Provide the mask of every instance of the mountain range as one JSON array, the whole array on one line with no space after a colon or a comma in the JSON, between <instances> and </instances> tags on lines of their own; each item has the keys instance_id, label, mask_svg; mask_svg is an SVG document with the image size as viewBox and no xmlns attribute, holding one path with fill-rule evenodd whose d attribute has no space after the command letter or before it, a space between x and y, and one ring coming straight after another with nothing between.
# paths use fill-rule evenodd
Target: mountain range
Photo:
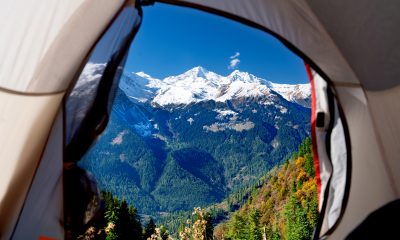
<instances>
[{"instance_id":1,"label":"mountain range","mask_svg":"<svg viewBox=\"0 0 400 240\"><path fill-rule=\"evenodd\" d=\"M197 206L205 206L220 201L230 193L257 180L261 176L291 155L302 140L309 135L310 123L310 84L277 84L255 76L249 73L236 70L227 76L222 76L201 67L196 67L178 75L159 80L143 72L134 73L124 72L120 80L108 126L96 143L80 162L80 166L90 172L96 180L100 189L108 191L136 206L141 214L150 214L154 216L172 211L187 210ZM92 64L86 66L75 89L92 89L96 79L100 78L104 64ZM79 100L79 91L72 91L71 96Z\"/></svg>"},{"instance_id":2,"label":"mountain range","mask_svg":"<svg viewBox=\"0 0 400 240\"><path fill-rule=\"evenodd\" d=\"M119 87L124 91L127 96L140 102L150 102L154 106L165 107L171 105L186 105L199 102L212 100L218 102L225 102L232 99L267 96L273 91L289 101L298 103L309 108L310 94L310 88L309 84L294 84L296 85L274 83L255 76L249 73L236 70L227 76L222 76L198 66L191 69L182 74L175 76L171 76L161 80L154 78L143 72L125 74L120 83ZM265 104L273 104L273 101L263 103Z\"/></svg>"}]
</instances>

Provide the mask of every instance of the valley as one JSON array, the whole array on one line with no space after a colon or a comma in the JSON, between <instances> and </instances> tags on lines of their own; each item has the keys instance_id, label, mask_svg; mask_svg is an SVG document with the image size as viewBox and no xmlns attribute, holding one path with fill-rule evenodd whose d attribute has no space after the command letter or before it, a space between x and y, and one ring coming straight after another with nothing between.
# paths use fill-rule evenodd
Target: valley
<instances>
[{"instance_id":1,"label":"valley","mask_svg":"<svg viewBox=\"0 0 400 240\"><path fill-rule=\"evenodd\" d=\"M108 126L96 143L80 162L80 166L90 172L101 190L107 191L135 206L140 214L157 219L171 212L191 210L195 207L204 207L222 201L230 194L256 182L267 172L291 156L303 139L309 136L310 122L310 93L309 84L290 85L273 83L250 74L236 70L227 76L222 76L200 67L195 67L182 74L159 80L145 73L124 73L119 84ZM89 64L84 75L88 82L94 78L103 65L99 64ZM85 88L85 78L80 83Z\"/></svg>"}]
</instances>

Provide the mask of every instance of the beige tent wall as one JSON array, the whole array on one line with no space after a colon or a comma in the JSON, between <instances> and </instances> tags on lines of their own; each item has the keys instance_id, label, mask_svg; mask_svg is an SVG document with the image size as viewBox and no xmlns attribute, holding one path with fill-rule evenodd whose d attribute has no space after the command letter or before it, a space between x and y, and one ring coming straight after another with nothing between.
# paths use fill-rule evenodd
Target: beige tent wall
<instances>
[{"instance_id":1,"label":"beige tent wall","mask_svg":"<svg viewBox=\"0 0 400 240\"><path fill-rule=\"evenodd\" d=\"M0 33L0 54L2 57L0 60L0 87L17 90L22 92L28 90L28 86L36 70L39 66L42 59L53 43L66 22L82 4L84 0L76 0L64 1L60 0L48 1L41 1L29 0L21 1L18 0L14 1L2 1L2 5L0 9L1 22Z\"/></svg>"},{"instance_id":2,"label":"beige tent wall","mask_svg":"<svg viewBox=\"0 0 400 240\"><path fill-rule=\"evenodd\" d=\"M328 73L335 85L348 122L351 142L352 158L351 188L347 207L343 219L331 236L332 239L342 239L370 213L391 201L400 197L400 164L398 160L400 155L400 113L400 86L400 69L398 65L400 61L400 34L398 34L398 27L400 23L400 2L395 0L381 1L368 0L363 2L342 0L338 1L329 1L308 0L309 5L324 27L360 83L351 87L342 84L342 79L333 77Z\"/></svg>"},{"instance_id":3,"label":"beige tent wall","mask_svg":"<svg viewBox=\"0 0 400 240\"><path fill-rule=\"evenodd\" d=\"M397 196L400 197L400 135L399 131L400 125L400 86L389 89L380 91L368 91L366 92L370 109L373 114L374 126L377 137L379 141L379 146L383 149L382 154L385 160L386 167L390 173L391 179L391 183Z\"/></svg>"},{"instance_id":4,"label":"beige tent wall","mask_svg":"<svg viewBox=\"0 0 400 240\"><path fill-rule=\"evenodd\" d=\"M2 172L0 176L0 239L8 239L11 229L14 225L18 217L27 192L36 169L53 122L63 97L63 93L43 96L32 96L16 94L0 91L0 110L2 118L0 122L0 168Z\"/></svg>"},{"instance_id":5,"label":"beige tent wall","mask_svg":"<svg viewBox=\"0 0 400 240\"><path fill-rule=\"evenodd\" d=\"M330 239L344 239L347 235L352 230L367 217L370 212L382 206L386 203L396 198L389 178L389 174L386 167L381 153L379 140L374 131L373 121L371 119L367 100L364 93L360 87L345 87L337 86L336 89L348 124L351 143L352 168L350 182L351 188L347 205L343 216L336 229L330 237ZM323 234L328 229L322 229Z\"/></svg>"},{"instance_id":6,"label":"beige tent wall","mask_svg":"<svg viewBox=\"0 0 400 240\"><path fill-rule=\"evenodd\" d=\"M383 1L375 0L351 1L345 0L326 1L315 0L306 0L310 7L321 22L326 31L332 39L340 52L365 89L370 90L381 90L390 88L399 84L400 78L400 68L398 67L400 60L400 36L399 32L400 16L400 1L396 0L387 0ZM340 78L332 77L333 81L334 80L339 82Z\"/></svg>"},{"instance_id":7,"label":"beige tent wall","mask_svg":"<svg viewBox=\"0 0 400 240\"><path fill-rule=\"evenodd\" d=\"M344 58L359 80L361 86L350 88L340 86L341 79L332 78L339 93L339 99L345 110L346 118L348 118L352 149L353 166L350 197L348 206L343 221L335 233L339 233L341 229L351 229L355 222L360 222L372 211L380 207L390 201L400 197L400 161L398 161L400 154L400 113L400 67L400 35L397 30L400 23L400 2L396 0L380 1L367 0L361 4L357 1L329 1L308 0L309 5L322 24ZM333 239L342 237L333 235Z\"/></svg>"},{"instance_id":8,"label":"beige tent wall","mask_svg":"<svg viewBox=\"0 0 400 240\"><path fill-rule=\"evenodd\" d=\"M13 235L13 239L38 239L42 236L50 237L56 239L64 239L63 194L63 112L61 109L58 113L49 138L42 158L24 204L23 209Z\"/></svg>"},{"instance_id":9,"label":"beige tent wall","mask_svg":"<svg viewBox=\"0 0 400 240\"><path fill-rule=\"evenodd\" d=\"M59 0L17 0L2 3L0 10L0 84L0 167L3 171L0 175L0 239L8 239L20 214L25 198L42 155L52 125L56 115L60 108L65 91L69 86L95 43L121 8L125 1L119 0L73 0L69 1Z\"/></svg>"},{"instance_id":10,"label":"beige tent wall","mask_svg":"<svg viewBox=\"0 0 400 240\"><path fill-rule=\"evenodd\" d=\"M0 58L0 87L20 92L39 93L52 93L66 90L71 80L89 52L93 45L125 1L119 0L74 0L70 1L58 0L43 0L39 1L29 0L8 1L5 7L0 10L1 21L5 28L0 28L0 55L4 57Z\"/></svg>"}]
</instances>

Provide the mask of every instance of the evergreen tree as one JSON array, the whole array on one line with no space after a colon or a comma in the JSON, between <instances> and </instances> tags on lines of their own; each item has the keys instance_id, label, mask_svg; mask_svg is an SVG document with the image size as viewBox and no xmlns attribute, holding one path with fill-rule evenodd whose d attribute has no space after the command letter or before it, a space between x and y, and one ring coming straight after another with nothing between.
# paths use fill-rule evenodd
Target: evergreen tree
<instances>
[{"instance_id":1,"label":"evergreen tree","mask_svg":"<svg viewBox=\"0 0 400 240\"><path fill-rule=\"evenodd\" d=\"M302 207L300 203L295 197L296 196L291 196L288 202L285 206L284 210L284 214L286 221L286 232L288 240L303 240L310 239L311 234L312 236L313 227L310 223L307 218L307 210Z\"/></svg>"},{"instance_id":2,"label":"evergreen tree","mask_svg":"<svg viewBox=\"0 0 400 240\"><path fill-rule=\"evenodd\" d=\"M217 226L218 232L218 239L297 239L310 239L312 235L313 229L318 220L318 201L316 180L311 147L311 141L308 137L299 147L297 153L292 155L296 158L291 158L285 163L270 172L265 176L263 185L243 195L249 194L247 202L237 211L231 214L227 222Z\"/></svg>"},{"instance_id":3,"label":"evergreen tree","mask_svg":"<svg viewBox=\"0 0 400 240\"><path fill-rule=\"evenodd\" d=\"M231 219L228 223L228 233L227 231L226 236L228 239L247 240L246 225L247 224L244 218L238 213L234 213Z\"/></svg>"},{"instance_id":4,"label":"evergreen tree","mask_svg":"<svg viewBox=\"0 0 400 240\"><path fill-rule=\"evenodd\" d=\"M256 209L252 209L249 214L248 217L248 240L261 240L262 238L262 237L259 220L260 219L260 215L258 210Z\"/></svg>"},{"instance_id":5,"label":"evergreen tree","mask_svg":"<svg viewBox=\"0 0 400 240\"><path fill-rule=\"evenodd\" d=\"M146 225L145 226L144 235L144 239L150 238L155 232L156 226L152 218L150 218L150 219Z\"/></svg>"},{"instance_id":6,"label":"evergreen tree","mask_svg":"<svg viewBox=\"0 0 400 240\"><path fill-rule=\"evenodd\" d=\"M142 228L137 211L134 207L129 207L125 200L121 201L116 198L112 197L111 193L105 193L104 196L106 206L105 217L107 224L105 231L107 235L106 240L142 239Z\"/></svg>"}]
</instances>

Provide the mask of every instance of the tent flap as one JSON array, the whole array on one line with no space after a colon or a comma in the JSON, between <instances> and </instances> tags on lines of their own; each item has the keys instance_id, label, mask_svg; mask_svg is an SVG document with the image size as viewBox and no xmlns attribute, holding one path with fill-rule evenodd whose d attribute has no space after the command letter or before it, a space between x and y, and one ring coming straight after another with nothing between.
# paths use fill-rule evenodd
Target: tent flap
<instances>
[{"instance_id":1,"label":"tent flap","mask_svg":"<svg viewBox=\"0 0 400 240\"><path fill-rule=\"evenodd\" d=\"M26 1L19 0L6 2L6 6L0 7L1 24L0 32L0 74L0 87L18 92L41 93L52 93L66 90L78 69L91 49L93 44L100 36L122 5L124 1L92 0L74 0L70 1L56 0L36 1L30 0Z\"/></svg>"}]
</instances>

